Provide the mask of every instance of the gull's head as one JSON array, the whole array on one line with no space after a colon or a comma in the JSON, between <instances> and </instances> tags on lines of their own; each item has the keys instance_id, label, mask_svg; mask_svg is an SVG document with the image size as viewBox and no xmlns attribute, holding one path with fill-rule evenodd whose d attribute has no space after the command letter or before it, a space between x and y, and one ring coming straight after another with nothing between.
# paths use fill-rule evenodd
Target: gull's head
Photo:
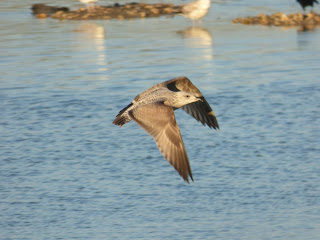
<instances>
[{"instance_id":1,"label":"gull's head","mask_svg":"<svg viewBox=\"0 0 320 240\"><path fill-rule=\"evenodd\" d=\"M176 92L175 100L173 106L174 107L179 108L183 106L194 102L201 101L203 101L199 98L198 98L191 94L186 92L180 91L181 92Z\"/></svg>"}]
</instances>

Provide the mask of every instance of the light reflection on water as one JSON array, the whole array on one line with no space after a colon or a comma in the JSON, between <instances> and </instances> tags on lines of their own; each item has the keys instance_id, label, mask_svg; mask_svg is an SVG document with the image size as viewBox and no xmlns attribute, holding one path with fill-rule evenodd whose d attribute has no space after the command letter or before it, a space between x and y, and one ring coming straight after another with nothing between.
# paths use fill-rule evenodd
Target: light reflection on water
<instances>
[{"instance_id":1,"label":"light reflection on water","mask_svg":"<svg viewBox=\"0 0 320 240\"><path fill-rule=\"evenodd\" d=\"M264 8L259 4L257 8L252 2L227 1L219 4L204 21L203 28L191 28L190 20L180 17L126 21L77 21L35 20L29 13L30 2L11 1L14 7L6 6L11 17L0 15L0 42L6 48L1 50L0 105L1 116L0 123L0 215L1 239L188 239L316 239L320 235L319 142L320 132L319 75L320 30L301 34L294 29L271 28L230 24L230 19L243 10L245 15ZM202 126L182 111L176 111L177 121L180 127L190 160L195 182L187 185L163 158L152 139L133 122L120 128L111 124L116 114L140 92L157 83L185 74L198 86L214 109L221 127L221 131L214 131ZM273 10L278 6L269 4L265 9ZM288 3L281 1L279 8L283 8ZM295 4L288 7L295 12ZM219 12L228 14L220 18Z\"/></svg>"},{"instance_id":2,"label":"light reflection on water","mask_svg":"<svg viewBox=\"0 0 320 240\"><path fill-rule=\"evenodd\" d=\"M201 27L189 27L181 31L176 32L182 35L185 40L185 43L187 48L191 48L198 49L198 53L197 58L201 59L212 60L213 56L213 52L212 48L213 44L213 38L211 32L206 29L207 28Z\"/></svg>"},{"instance_id":3,"label":"light reflection on water","mask_svg":"<svg viewBox=\"0 0 320 240\"><path fill-rule=\"evenodd\" d=\"M94 23L95 22L91 22L89 23L84 23L77 26L76 27L73 31L80 34L78 34L73 37L75 37L74 44L76 49L83 50L90 52L93 52L96 56L96 65L101 66L101 68L97 70L102 71L106 71L108 70L107 66L106 45L107 47L106 39L106 35L104 27L100 24Z\"/></svg>"}]
</instances>

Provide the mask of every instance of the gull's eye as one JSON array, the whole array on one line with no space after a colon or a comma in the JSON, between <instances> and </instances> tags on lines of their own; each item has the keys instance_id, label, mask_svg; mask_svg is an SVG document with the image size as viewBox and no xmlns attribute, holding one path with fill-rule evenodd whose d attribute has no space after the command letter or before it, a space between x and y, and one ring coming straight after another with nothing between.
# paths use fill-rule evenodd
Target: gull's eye
<instances>
[{"instance_id":1,"label":"gull's eye","mask_svg":"<svg viewBox=\"0 0 320 240\"><path fill-rule=\"evenodd\" d=\"M191 97L189 96L191 95L186 95L187 98Z\"/></svg>"}]
</instances>

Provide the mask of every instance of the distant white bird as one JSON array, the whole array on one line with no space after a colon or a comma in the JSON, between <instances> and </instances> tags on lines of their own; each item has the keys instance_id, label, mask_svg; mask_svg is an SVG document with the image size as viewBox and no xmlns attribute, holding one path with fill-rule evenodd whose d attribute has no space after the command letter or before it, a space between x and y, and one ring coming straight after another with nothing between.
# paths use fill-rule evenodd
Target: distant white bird
<instances>
[{"instance_id":1,"label":"distant white bird","mask_svg":"<svg viewBox=\"0 0 320 240\"><path fill-rule=\"evenodd\" d=\"M94 11L94 2L95 2L99 0L78 0L81 2L86 4L87 6L88 11L90 12Z\"/></svg>"},{"instance_id":2,"label":"distant white bird","mask_svg":"<svg viewBox=\"0 0 320 240\"><path fill-rule=\"evenodd\" d=\"M219 126L215 115L210 106L200 91L192 83L187 77L179 77L174 79L158 84L141 93L126 107L120 111L113 123L113 124L121 126L133 120L142 128L153 137L159 149L167 161L175 168L185 181L189 182L188 177L193 179L189 162L185 147L181 135L180 130L175 120L174 110L181 108L204 125L206 124L211 128L217 129Z\"/></svg>"},{"instance_id":3,"label":"distant white bird","mask_svg":"<svg viewBox=\"0 0 320 240\"><path fill-rule=\"evenodd\" d=\"M195 25L195 21L198 20L198 22L201 26L202 25L202 21L201 20L208 12L210 8L211 3L210 0L197 0L187 4L182 7L182 11L181 15L185 16L185 17L189 18L193 21L193 25Z\"/></svg>"}]
</instances>

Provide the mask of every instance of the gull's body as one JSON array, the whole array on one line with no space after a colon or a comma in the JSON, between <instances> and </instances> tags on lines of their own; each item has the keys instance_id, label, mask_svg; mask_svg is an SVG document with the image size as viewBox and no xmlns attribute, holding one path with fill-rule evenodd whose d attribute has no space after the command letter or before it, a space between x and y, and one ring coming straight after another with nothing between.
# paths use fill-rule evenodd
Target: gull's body
<instances>
[{"instance_id":1,"label":"gull's body","mask_svg":"<svg viewBox=\"0 0 320 240\"><path fill-rule=\"evenodd\" d=\"M113 124L121 126L133 120L142 128L153 137L159 149L165 158L178 172L182 176L184 180L188 182L188 176L193 180L192 174L188 158L181 135L180 130L175 119L174 110L181 108L203 124L215 129L219 128L218 123L211 108L201 93L191 82L187 77L179 77L156 85L136 96L134 100L126 107L120 111L113 123Z\"/></svg>"},{"instance_id":2,"label":"gull's body","mask_svg":"<svg viewBox=\"0 0 320 240\"><path fill-rule=\"evenodd\" d=\"M210 0L197 0L187 4L182 7L182 15L192 20L194 26L196 19L201 25L201 20L208 12L210 8L211 3Z\"/></svg>"},{"instance_id":3,"label":"gull's body","mask_svg":"<svg viewBox=\"0 0 320 240\"><path fill-rule=\"evenodd\" d=\"M99 0L78 0L81 2L86 4L88 11L92 12L93 10L94 12L94 2L95 2Z\"/></svg>"}]
</instances>

